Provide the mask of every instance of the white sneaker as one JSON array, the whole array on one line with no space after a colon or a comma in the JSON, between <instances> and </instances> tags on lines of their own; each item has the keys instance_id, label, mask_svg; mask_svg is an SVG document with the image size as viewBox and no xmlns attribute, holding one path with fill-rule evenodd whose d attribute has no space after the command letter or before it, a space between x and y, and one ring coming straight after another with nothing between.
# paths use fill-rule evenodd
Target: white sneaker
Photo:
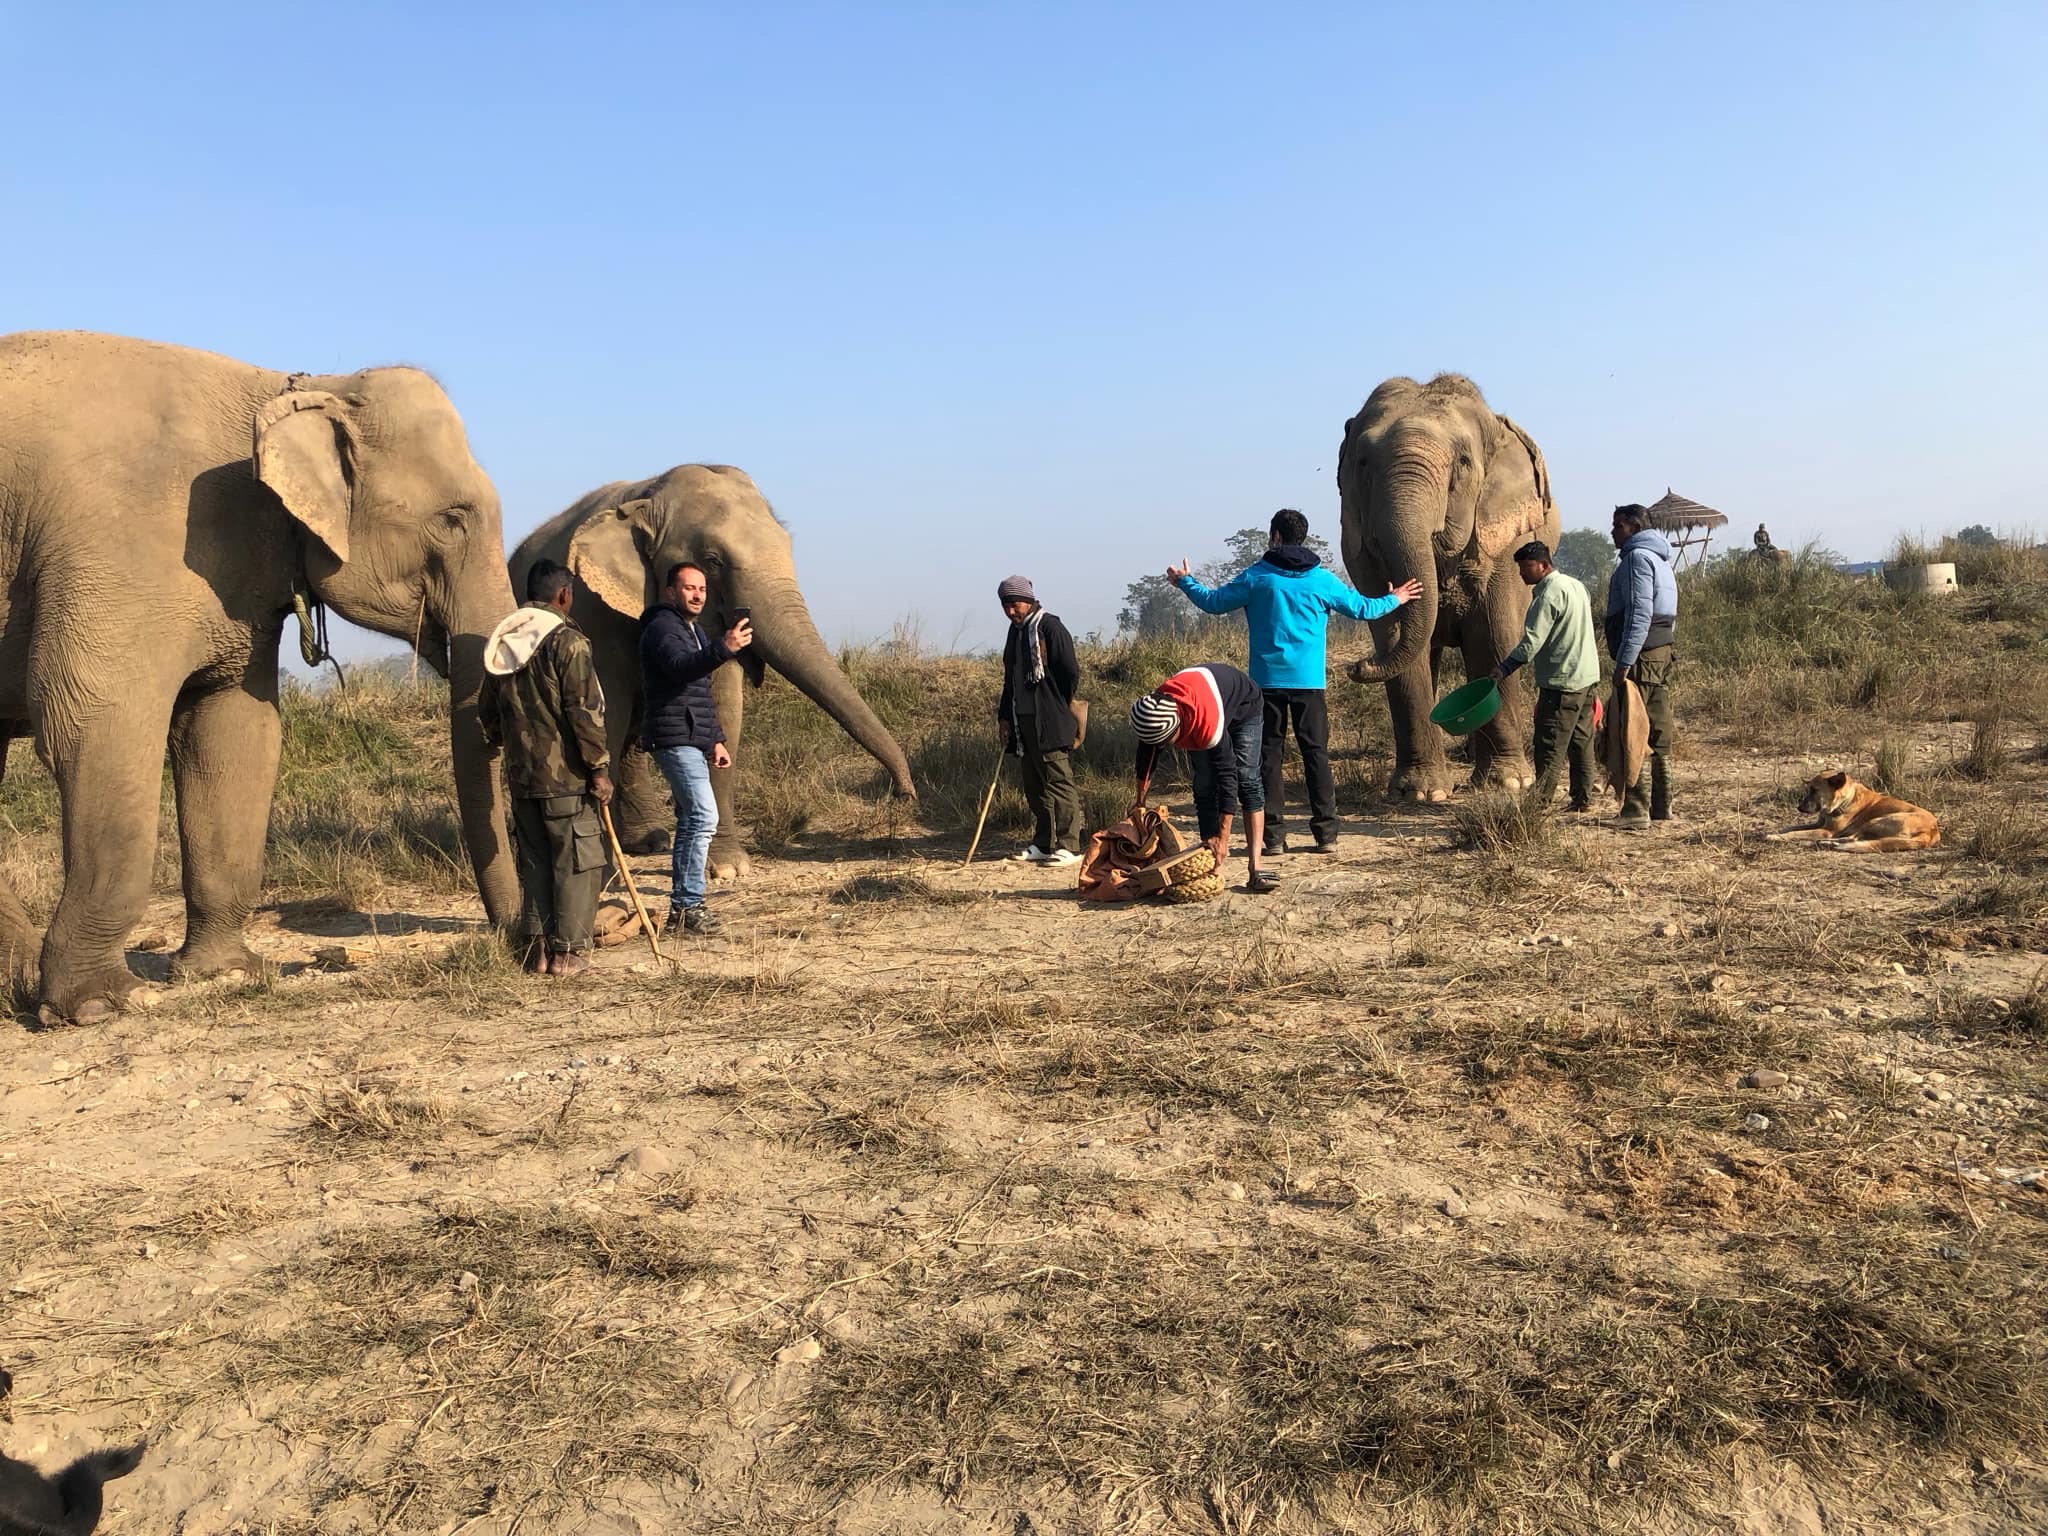
<instances>
[{"instance_id":1,"label":"white sneaker","mask_svg":"<svg viewBox=\"0 0 2048 1536\"><path fill-rule=\"evenodd\" d=\"M1061 849L1043 857L1039 862L1047 866L1056 867L1070 866L1081 862L1080 856L1073 851Z\"/></svg>"},{"instance_id":2,"label":"white sneaker","mask_svg":"<svg viewBox=\"0 0 2048 1536\"><path fill-rule=\"evenodd\" d=\"M1017 862L1043 863L1049 857L1044 850L1034 844L1010 856L1010 861Z\"/></svg>"}]
</instances>

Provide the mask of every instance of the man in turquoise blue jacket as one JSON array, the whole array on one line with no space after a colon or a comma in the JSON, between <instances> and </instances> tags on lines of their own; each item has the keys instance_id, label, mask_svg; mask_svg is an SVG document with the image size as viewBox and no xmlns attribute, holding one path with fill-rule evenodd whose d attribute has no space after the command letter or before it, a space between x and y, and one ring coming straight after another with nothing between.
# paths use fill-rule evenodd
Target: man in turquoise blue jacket
<instances>
[{"instance_id":1,"label":"man in turquoise blue jacket","mask_svg":"<svg viewBox=\"0 0 2048 1536\"><path fill-rule=\"evenodd\" d=\"M1285 737L1290 722L1302 756L1309 801L1314 853L1336 852L1335 792L1328 751L1326 635L1328 616L1333 610L1359 620L1377 619L1420 596L1420 583L1413 579L1379 597L1366 597L1346 585L1307 547L1308 521L1299 510L1281 509L1271 518L1267 555L1220 588L1213 590L1192 578L1186 560L1166 573L1199 609L1213 616L1246 609L1249 629L1249 674L1265 695L1261 769L1266 807L1263 853L1285 854L1282 784Z\"/></svg>"}]
</instances>

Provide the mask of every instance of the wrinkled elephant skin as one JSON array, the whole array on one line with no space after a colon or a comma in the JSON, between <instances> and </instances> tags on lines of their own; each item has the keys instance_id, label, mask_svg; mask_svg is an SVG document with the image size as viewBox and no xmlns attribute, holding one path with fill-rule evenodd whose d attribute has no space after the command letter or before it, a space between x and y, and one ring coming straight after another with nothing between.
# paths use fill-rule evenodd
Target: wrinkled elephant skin
<instances>
[{"instance_id":1,"label":"wrinkled elephant skin","mask_svg":"<svg viewBox=\"0 0 2048 1536\"><path fill-rule=\"evenodd\" d=\"M1423 385L1404 377L1382 382L1346 426L1337 467L1345 564L1360 591L1378 592L1412 577L1422 583L1421 599L1372 624L1377 654L1351 668L1354 679L1385 684L1396 750L1389 793L1425 802L1447 800L1454 784L1444 734L1429 720L1443 648L1459 647L1468 677L1483 677L1520 640L1528 600L1511 555L1521 544L1539 537L1555 549L1560 527L1541 451L1525 431L1488 408L1477 387L1461 376L1444 374ZM1519 677L1507 685L1502 710L1473 739L1473 783L1519 789L1534 781L1527 753L1525 687Z\"/></svg>"},{"instance_id":2,"label":"wrinkled elephant skin","mask_svg":"<svg viewBox=\"0 0 2048 1536\"><path fill-rule=\"evenodd\" d=\"M451 741L462 829L489 916L509 923L519 903L497 776L474 715L484 636L513 606L504 574L497 498L445 393L424 372L396 367L334 377L288 375L184 348L87 333L26 333L0 339L0 575L0 738L30 735L57 783L62 805L64 886L40 948L40 989L46 1015L88 1021L132 1000L142 985L125 964L123 943L150 894L163 760L169 749L182 851L186 930L174 972L200 975L256 967L242 930L258 894L280 743L278 647L296 586L356 623L411 642L451 683ZM36 943L15 893L0 888L0 943L18 980L25 978Z\"/></svg>"},{"instance_id":3,"label":"wrinkled elephant skin","mask_svg":"<svg viewBox=\"0 0 2048 1536\"><path fill-rule=\"evenodd\" d=\"M708 862L713 876L730 877L747 871L743 826L737 812L734 777L745 773L742 672L770 666L820 706L888 771L896 795L913 794L908 764L902 749L842 671L817 631L797 584L791 540L750 477L729 465L681 465L651 479L602 486L535 530L513 553L509 570L514 591L521 591L533 563L547 557L568 566L578 579L573 616L590 638L604 695L617 773L620 833L630 850L652 852L668 847L675 823L660 776L636 744L642 694L637 649L640 615L655 602L670 567L686 559L704 568L709 595L702 623L715 634L734 607L750 607L755 639L747 665L723 665L713 675L713 698L735 766L711 773L720 819Z\"/></svg>"}]
</instances>

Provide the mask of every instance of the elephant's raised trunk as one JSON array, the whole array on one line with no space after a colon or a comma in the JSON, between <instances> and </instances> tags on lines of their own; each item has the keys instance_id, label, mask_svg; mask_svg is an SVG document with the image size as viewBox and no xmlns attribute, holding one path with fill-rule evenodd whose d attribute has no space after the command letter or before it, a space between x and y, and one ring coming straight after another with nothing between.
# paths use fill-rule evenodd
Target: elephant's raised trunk
<instances>
[{"instance_id":1,"label":"elephant's raised trunk","mask_svg":"<svg viewBox=\"0 0 2048 1536\"><path fill-rule=\"evenodd\" d=\"M1383 621L1391 639L1377 655L1357 662L1350 671L1355 681L1384 683L1409 670L1421 656L1436 630L1439 602L1438 572L1432 535L1444 524L1445 491L1440 477L1421 471L1403 476L1391 476L1389 485L1372 487L1375 505L1370 508L1366 539L1395 586L1412 577L1421 583L1421 596Z\"/></svg>"},{"instance_id":2,"label":"elephant's raised trunk","mask_svg":"<svg viewBox=\"0 0 2048 1536\"><path fill-rule=\"evenodd\" d=\"M906 799L915 795L907 759L901 747L852 684L825 645L794 585L752 597L755 644L765 661L822 708L890 773L895 794Z\"/></svg>"},{"instance_id":3,"label":"elephant's raised trunk","mask_svg":"<svg viewBox=\"0 0 2048 1536\"><path fill-rule=\"evenodd\" d=\"M515 865L507 840L508 813L496 757L483 738L476 705L484 678L483 645L492 627L515 607L503 565L493 558L472 561L466 586L447 618L451 756L461 832L488 918L495 926L510 928L520 911L520 891Z\"/></svg>"}]
</instances>

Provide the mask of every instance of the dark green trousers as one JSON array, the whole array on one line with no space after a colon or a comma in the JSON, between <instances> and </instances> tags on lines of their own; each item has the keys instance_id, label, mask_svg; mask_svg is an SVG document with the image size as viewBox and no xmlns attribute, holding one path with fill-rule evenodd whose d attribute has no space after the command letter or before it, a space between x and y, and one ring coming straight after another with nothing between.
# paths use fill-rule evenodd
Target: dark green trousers
<instances>
[{"instance_id":1,"label":"dark green trousers","mask_svg":"<svg viewBox=\"0 0 2048 1536\"><path fill-rule=\"evenodd\" d=\"M1551 803L1560 773L1569 763L1569 803L1577 809L1590 805L1593 787L1594 753L1593 712L1598 686L1572 691L1544 688L1538 691L1534 726L1535 802L1546 809Z\"/></svg>"},{"instance_id":2,"label":"dark green trousers","mask_svg":"<svg viewBox=\"0 0 2048 1536\"><path fill-rule=\"evenodd\" d=\"M1034 817L1034 845L1048 853L1061 850L1080 853L1081 805L1068 749L1041 750L1038 741L1036 713L1021 713L1016 716L1023 766L1025 795Z\"/></svg>"},{"instance_id":3,"label":"dark green trousers","mask_svg":"<svg viewBox=\"0 0 2048 1536\"><path fill-rule=\"evenodd\" d=\"M1646 814L1652 819L1667 819L1671 813L1671 751L1675 741L1670 684L1674 663L1673 647L1663 646L1643 650L1628 675L1642 693L1649 726L1649 755L1643 772L1629 791L1620 813L1625 817L1638 817Z\"/></svg>"},{"instance_id":4,"label":"dark green trousers","mask_svg":"<svg viewBox=\"0 0 2048 1536\"><path fill-rule=\"evenodd\" d=\"M593 804L583 795L514 799L513 822L523 901L517 936L522 945L544 936L555 950L581 952L592 946L595 911L606 865L602 828Z\"/></svg>"}]
</instances>

